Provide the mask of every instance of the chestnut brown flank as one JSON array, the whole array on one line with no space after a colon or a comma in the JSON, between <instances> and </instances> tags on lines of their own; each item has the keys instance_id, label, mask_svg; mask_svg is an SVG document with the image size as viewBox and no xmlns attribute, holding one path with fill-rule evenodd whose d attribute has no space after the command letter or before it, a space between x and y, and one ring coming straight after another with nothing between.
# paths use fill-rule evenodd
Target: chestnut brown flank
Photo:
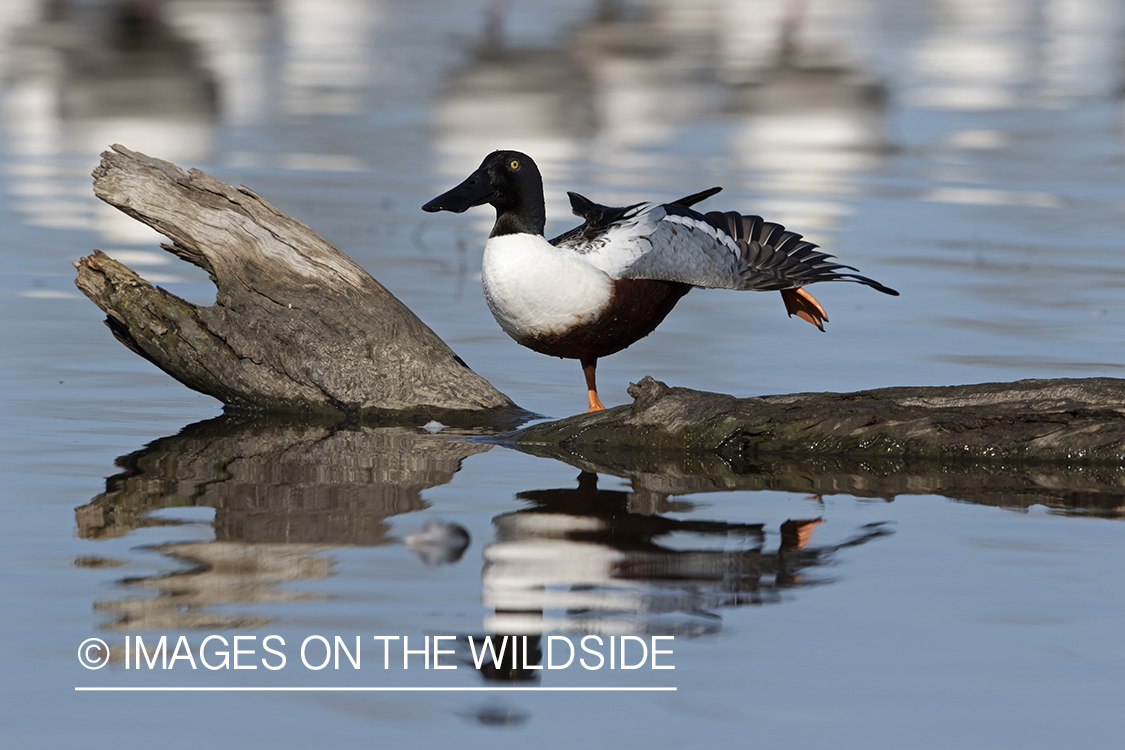
<instances>
[{"instance_id":1,"label":"chestnut brown flank","mask_svg":"<svg viewBox=\"0 0 1125 750\"><path fill-rule=\"evenodd\" d=\"M517 338L518 343L540 353L564 358L597 359L618 352L652 332L663 320L676 304L692 287L683 283L644 279L618 279L613 281L613 294L608 307L601 315L560 335Z\"/></svg>"}]
</instances>

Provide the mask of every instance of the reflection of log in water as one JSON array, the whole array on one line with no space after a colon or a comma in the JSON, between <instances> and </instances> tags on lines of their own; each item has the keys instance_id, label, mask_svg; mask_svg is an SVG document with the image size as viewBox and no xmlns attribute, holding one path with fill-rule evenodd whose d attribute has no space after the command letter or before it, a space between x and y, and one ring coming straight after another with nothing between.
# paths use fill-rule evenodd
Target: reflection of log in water
<instances>
[{"instance_id":1,"label":"reflection of log in water","mask_svg":"<svg viewBox=\"0 0 1125 750\"><path fill-rule=\"evenodd\" d=\"M386 517L426 508L421 490L449 482L465 457L489 449L486 445L452 440L407 430L292 423L227 416L199 423L117 461L126 471L107 479L107 491L75 510L79 534L86 539L121 536L139 527L167 522L145 517L150 511L173 507L214 507L215 543L166 543L155 550L191 564L191 569L157 577L127 580L128 585L160 591L159 597L97 603L98 608L116 613L119 627L154 628L255 625L256 619L205 612L205 607L236 602L274 601L293 597L274 588L285 581L323 578L330 574L330 563L314 554L330 546L388 544Z\"/></svg>"},{"instance_id":2,"label":"reflection of log in water","mask_svg":"<svg viewBox=\"0 0 1125 750\"><path fill-rule=\"evenodd\" d=\"M206 543L170 543L157 546L153 550L192 566L186 570L158 576L124 579L124 583L132 589L139 588L156 593L156 597L138 596L96 601L95 609L112 615L111 628L125 630L165 630L195 628L235 628L258 627L269 622L267 618L213 609L223 605L315 600L323 597L314 594L279 588L283 584L297 581L322 579L331 575L331 561L315 554L326 548L317 545L268 543L248 544L225 542Z\"/></svg>"},{"instance_id":3,"label":"reflection of log in water","mask_svg":"<svg viewBox=\"0 0 1125 750\"><path fill-rule=\"evenodd\" d=\"M299 424L266 419L246 420L226 416L189 426L177 435L157 440L144 449L117 460L126 471L107 479L107 491L76 511L80 536L91 538L122 535L142 525L158 523L142 517L152 510L169 507L210 507L215 509L215 535L221 541L306 543L339 545L384 543L386 517L427 507L419 494L424 489L449 482L463 459L490 447L401 429Z\"/></svg>"}]
</instances>

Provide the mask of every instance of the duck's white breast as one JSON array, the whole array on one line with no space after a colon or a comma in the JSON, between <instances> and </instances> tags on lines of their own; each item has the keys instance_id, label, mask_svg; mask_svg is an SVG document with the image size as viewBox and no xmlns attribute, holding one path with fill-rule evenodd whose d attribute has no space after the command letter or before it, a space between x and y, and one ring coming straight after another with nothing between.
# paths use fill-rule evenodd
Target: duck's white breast
<instances>
[{"instance_id":1,"label":"duck's white breast","mask_svg":"<svg viewBox=\"0 0 1125 750\"><path fill-rule=\"evenodd\" d=\"M612 294L612 282L604 272L588 264L582 256L570 250L557 248L540 235L514 234L489 238L485 248L482 270L484 292L490 309L503 330L517 340L529 337L561 335L577 326L595 319L609 304Z\"/></svg>"}]
</instances>

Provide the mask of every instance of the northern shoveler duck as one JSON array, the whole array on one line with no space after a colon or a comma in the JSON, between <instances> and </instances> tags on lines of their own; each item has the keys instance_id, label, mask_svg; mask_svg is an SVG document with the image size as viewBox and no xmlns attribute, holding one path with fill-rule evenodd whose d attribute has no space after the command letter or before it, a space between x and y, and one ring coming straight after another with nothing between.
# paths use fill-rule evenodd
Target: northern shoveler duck
<instances>
[{"instance_id":1,"label":"northern shoveler duck","mask_svg":"<svg viewBox=\"0 0 1125 750\"><path fill-rule=\"evenodd\" d=\"M823 329L826 311L803 287L819 281L854 281L893 296L898 292L855 272L798 235L757 216L728 212L699 213L690 207L722 190L716 187L666 204L647 202L619 208L599 205L576 193L568 193L574 213L586 222L550 241L544 237L545 209L542 178L534 160L521 152L504 150L491 153L464 182L422 206L426 212L449 211L460 213L474 206L491 204L498 215L484 251L482 275L485 299L501 328L519 343L541 353L580 360L588 387L589 411L605 409L597 395L595 373L598 359L622 350L652 332L691 287L781 292L787 311Z\"/></svg>"}]
</instances>

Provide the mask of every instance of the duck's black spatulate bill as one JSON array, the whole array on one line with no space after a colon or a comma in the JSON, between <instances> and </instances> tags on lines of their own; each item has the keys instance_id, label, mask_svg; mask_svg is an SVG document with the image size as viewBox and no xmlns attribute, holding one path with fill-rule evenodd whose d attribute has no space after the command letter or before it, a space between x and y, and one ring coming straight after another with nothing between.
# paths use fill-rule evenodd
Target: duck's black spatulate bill
<instances>
[{"instance_id":1,"label":"duck's black spatulate bill","mask_svg":"<svg viewBox=\"0 0 1125 750\"><path fill-rule=\"evenodd\" d=\"M423 211L430 212L448 211L462 213L470 208L488 203L494 194L494 190L487 174L478 169L459 185L433 199L422 207Z\"/></svg>"}]
</instances>

